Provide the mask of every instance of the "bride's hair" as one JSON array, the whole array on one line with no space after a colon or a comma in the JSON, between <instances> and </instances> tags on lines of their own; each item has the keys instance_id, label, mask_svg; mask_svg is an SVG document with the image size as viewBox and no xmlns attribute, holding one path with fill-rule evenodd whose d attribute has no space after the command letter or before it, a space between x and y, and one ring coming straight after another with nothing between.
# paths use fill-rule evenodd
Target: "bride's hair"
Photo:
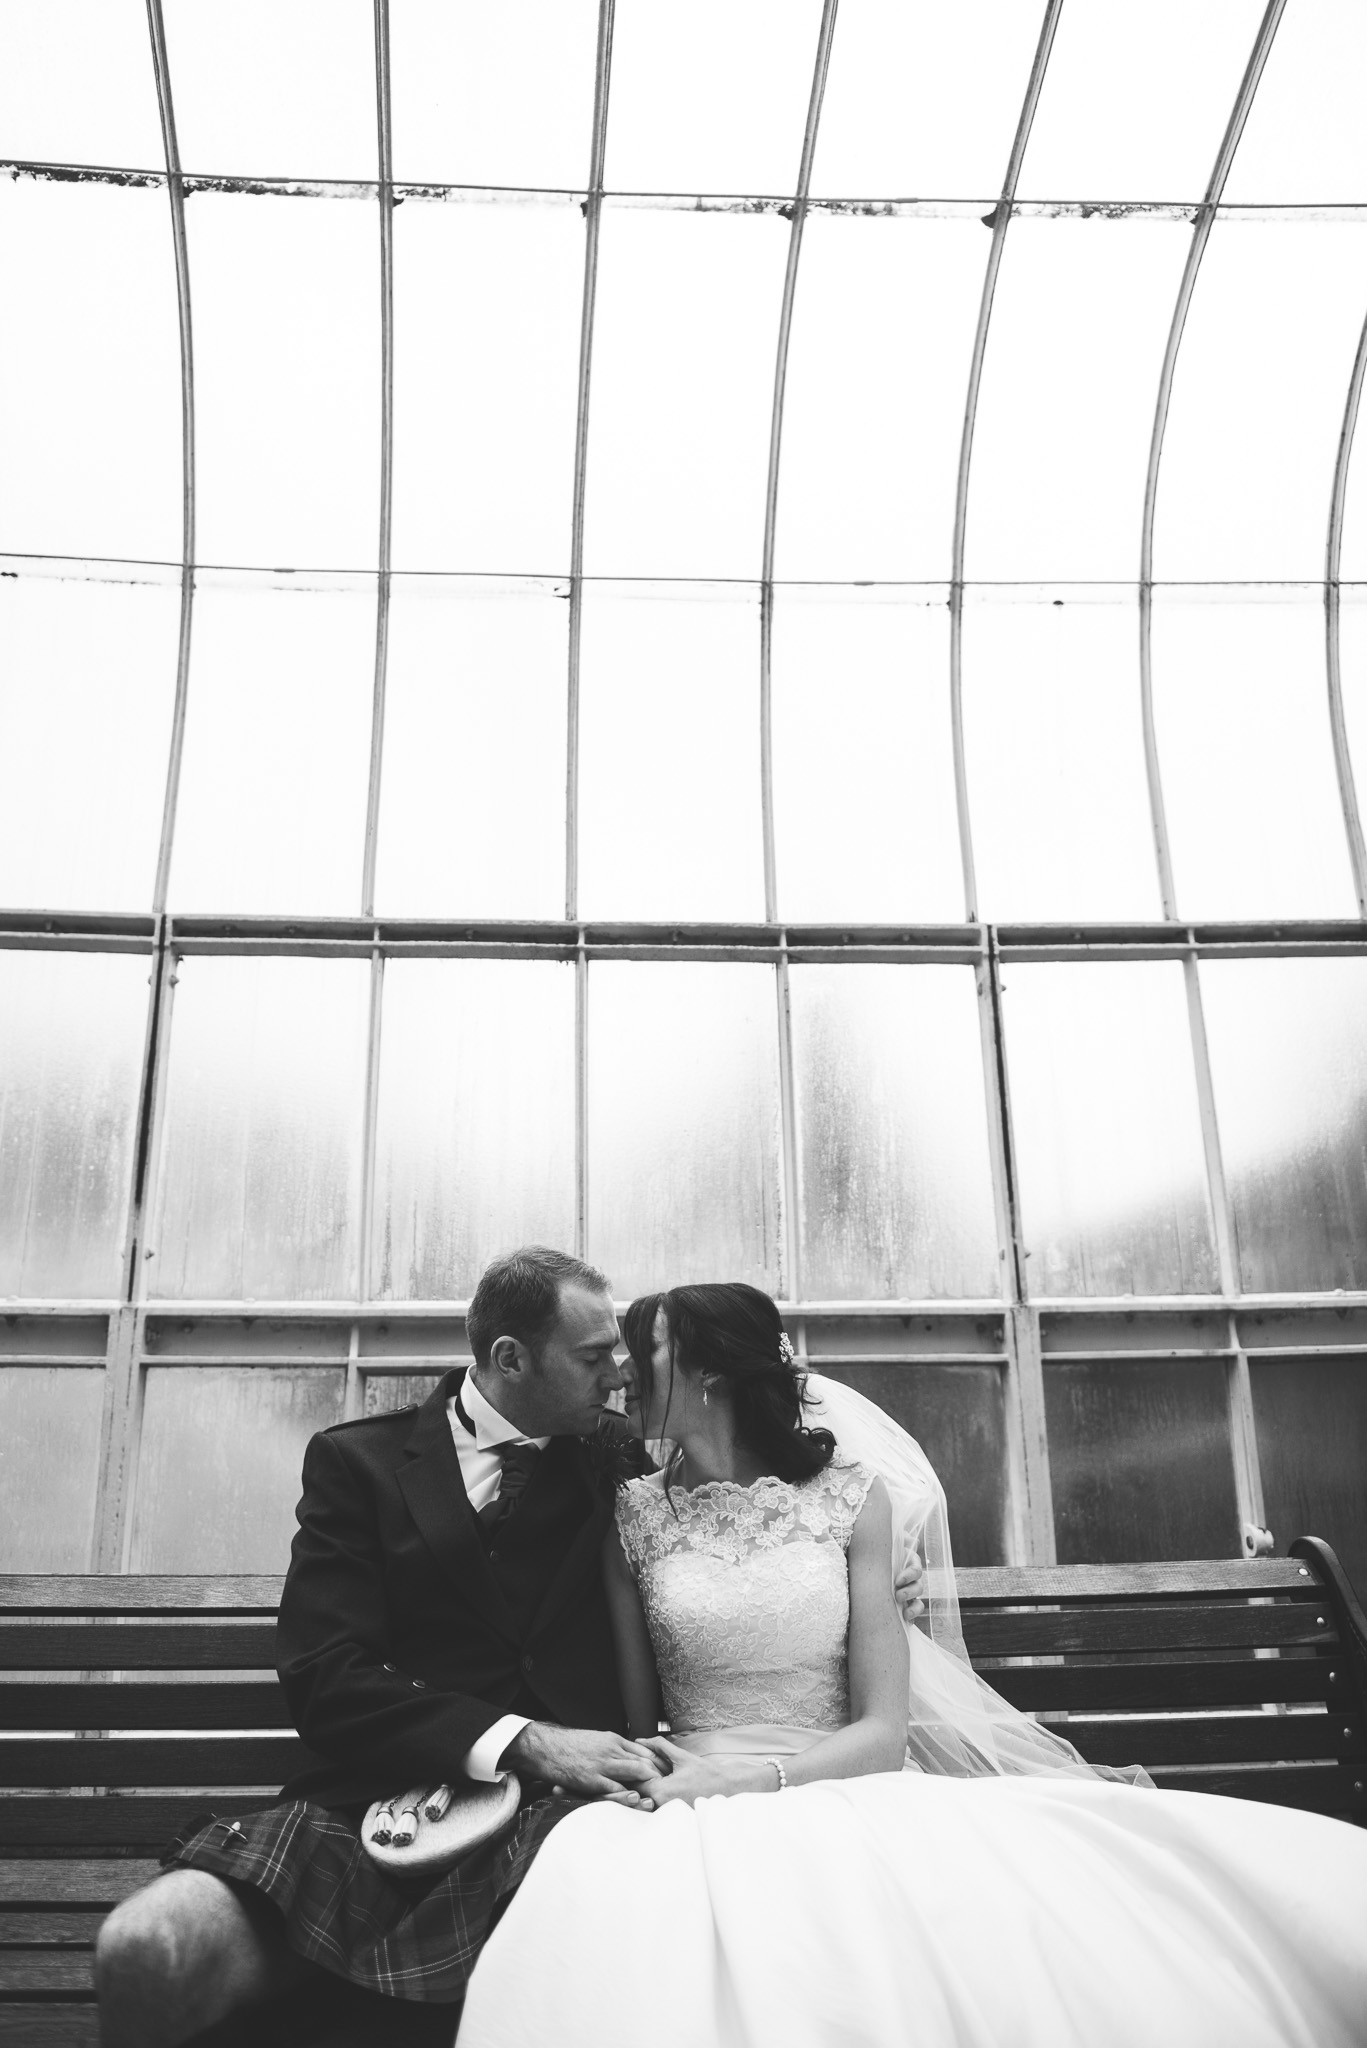
<instances>
[{"instance_id":1,"label":"bride's hair","mask_svg":"<svg viewBox=\"0 0 1367 2048\"><path fill-rule=\"evenodd\" d=\"M663 1308L669 1333L670 1392L675 1371L714 1375L726 1383L739 1438L780 1479L797 1481L811 1476L829 1464L837 1446L830 1430L809 1428L804 1421L803 1379L791 1357L777 1305L766 1293L743 1282L678 1287L634 1300L623 1318L623 1333L645 1396L652 1390L653 1333L657 1312Z\"/></svg>"}]
</instances>

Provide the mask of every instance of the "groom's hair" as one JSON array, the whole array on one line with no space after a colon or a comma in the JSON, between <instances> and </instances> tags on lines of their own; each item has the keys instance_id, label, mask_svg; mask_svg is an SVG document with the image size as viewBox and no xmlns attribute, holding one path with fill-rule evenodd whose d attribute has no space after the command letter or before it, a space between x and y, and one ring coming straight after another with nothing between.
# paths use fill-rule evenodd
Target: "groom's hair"
<instances>
[{"instance_id":1,"label":"groom's hair","mask_svg":"<svg viewBox=\"0 0 1367 2048\"><path fill-rule=\"evenodd\" d=\"M466 1314L467 1333L476 1364L488 1366L494 1340L507 1335L526 1345L537 1360L558 1319L562 1286L575 1283L593 1291L610 1294L609 1282L598 1269L567 1253L537 1244L520 1248L491 1262L480 1276Z\"/></svg>"}]
</instances>

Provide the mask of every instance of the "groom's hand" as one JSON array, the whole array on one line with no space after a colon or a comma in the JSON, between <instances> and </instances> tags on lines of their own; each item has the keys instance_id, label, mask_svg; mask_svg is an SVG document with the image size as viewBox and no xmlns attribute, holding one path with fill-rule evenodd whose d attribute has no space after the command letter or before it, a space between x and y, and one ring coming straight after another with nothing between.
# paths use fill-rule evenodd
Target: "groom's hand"
<instances>
[{"instance_id":1,"label":"groom's hand","mask_svg":"<svg viewBox=\"0 0 1367 2048\"><path fill-rule=\"evenodd\" d=\"M531 1721L503 1752L503 1760L520 1772L584 1797L612 1797L627 1805L641 1803L638 1788L658 1774L658 1762L646 1749L614 1733L562 1727L556 1724Z\"/></svg>"},{"instance_id":2,"label":"groom's hand","mask_svg":"<svg viewBox=\"0 0 1367 2048\"><path fill-rule=\"evenodd\" d=\"M920 1558L913 1552L910 1558L899 1570L894 1581L894 1593L905 1623L914 1622L925 1610L925 1571Z\"/></svg>"}]
</instances>

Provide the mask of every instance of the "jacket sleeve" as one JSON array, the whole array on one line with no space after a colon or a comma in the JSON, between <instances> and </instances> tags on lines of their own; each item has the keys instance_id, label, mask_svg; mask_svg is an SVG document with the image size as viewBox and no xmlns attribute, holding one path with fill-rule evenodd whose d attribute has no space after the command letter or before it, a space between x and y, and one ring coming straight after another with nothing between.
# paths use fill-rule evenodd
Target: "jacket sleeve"
<instances>
[{"instance_id":1,"label":"jacket sleeve","mask_svg":"<svg viewBox=\"0 0 1367 2048\"><path fill-rule=\"evenodd\" d=\"M390 1646L383 1572L373 1504L335 1437L316 1434L306 1450L296 1533L277 1626L277 1670L297 1729L307 1745L322 1758L392 1784L395 1795L421 1782L435 1783L460 1777L464 1755L506 1710L464 1694L441 1690L396 1668Z\"/></svg>"}]
</instances>

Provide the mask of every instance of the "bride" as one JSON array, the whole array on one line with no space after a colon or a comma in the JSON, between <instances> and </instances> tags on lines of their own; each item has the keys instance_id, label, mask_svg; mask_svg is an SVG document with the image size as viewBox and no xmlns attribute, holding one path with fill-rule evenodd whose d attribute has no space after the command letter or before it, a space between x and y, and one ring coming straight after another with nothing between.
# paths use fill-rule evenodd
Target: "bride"
<instances>
[{"instance_id":1,"label":"bride","mask_svg":"<svg viewBox=\"0 0 1367 2048\"><path fill-rule=\"evenodd\" d=\"M574 1811L550 1835L472 1975L457 2048L715 2048L1315 2048L1360 2048L1367 2037L1367 1835L1337 1820L1234 1799L1153 1789L1089 1767L1064 1741L1020 1715L971 1672L958 1631L942 1493L913 1440L850 1389L800 1375L774 1303L757 1289L736 1284L680 1288L633 1304L625 1319L640 1433L671 1445L662 1470L623 1487L604 1562L631 1733L658 1758L649 1812L604 1802ZM914 1543L928 1565L929 1615L905 1629L892 1596L893 1568Z\"/></svg>"}]
</instances>

